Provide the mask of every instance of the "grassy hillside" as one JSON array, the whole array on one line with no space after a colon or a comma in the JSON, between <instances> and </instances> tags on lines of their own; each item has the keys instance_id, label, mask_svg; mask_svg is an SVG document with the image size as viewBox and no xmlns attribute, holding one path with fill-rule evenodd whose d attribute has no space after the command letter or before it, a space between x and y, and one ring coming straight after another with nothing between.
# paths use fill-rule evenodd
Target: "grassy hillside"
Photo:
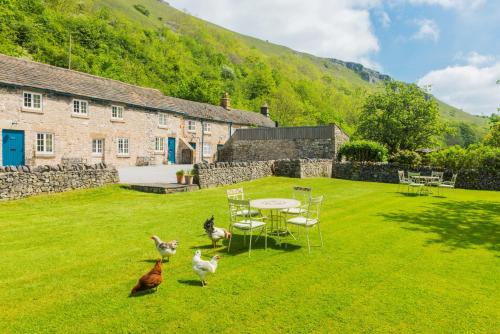
<instances>
[{"instance_id":1,"label":"grassy hillside","mask_svg":"<svg viewBox=\"0 0 500 334\"><path fill-rule=\"evenodd\" d=\"M273 119L284 125L324 124L336 122L351 133L355 128L364 99L371 91L378 89L377 85L365 81L355 72L333 61L294 51L288 48L233 32L189 15L157 0L0 0L0 53L25 57L63 67L68 66L68 49L70 33L73 41L72 68L82 71L140 85L157 88L169 95L199 101L217 104L222 92L227 91L231 94L233 107L257 111L264 102L269 103ZM462 112L442 103L443 118L454 123L465 122L479 135L487 122L482 119Z\"/></svg>"}]
</instances>

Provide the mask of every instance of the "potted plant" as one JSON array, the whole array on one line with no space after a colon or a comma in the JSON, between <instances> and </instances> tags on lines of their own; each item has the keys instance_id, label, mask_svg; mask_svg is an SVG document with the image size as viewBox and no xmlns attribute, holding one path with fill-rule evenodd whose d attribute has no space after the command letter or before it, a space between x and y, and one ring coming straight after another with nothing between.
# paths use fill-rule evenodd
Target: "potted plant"
<instances>
[{"instance_id":1,"label":"potted plant","mask_svg":"<svg viewBox=\"0 0 500 334\"><path fill-rule=\"evenodd\" d=\"M177 182L178 184L182 184L183 178L185 174L185 171L181 169L176 172Z\"/></svg>"},{"instance_id":2,"label":"potted plant","mask_svg":"<svg viewBox=\"0 0 500 334\"><path fill-rule=\"evenodd\" d=\"M188 170L184 176L185 180L185 184L190 185L194 184L193 183L193 180L194 174L193 170Z\"/></svg>"}]
</instances>

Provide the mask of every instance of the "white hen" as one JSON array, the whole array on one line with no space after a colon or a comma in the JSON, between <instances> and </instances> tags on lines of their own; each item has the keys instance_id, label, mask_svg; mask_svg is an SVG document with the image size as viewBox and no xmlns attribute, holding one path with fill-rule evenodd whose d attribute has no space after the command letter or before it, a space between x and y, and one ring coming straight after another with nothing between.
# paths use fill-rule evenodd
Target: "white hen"
<instances>
[{"instance_id":1,"label":"white hen","mask_svg":"<svg viewBox=\"0 0 500 334\"><path fill-rule=\"evenodd\" d=\"M193 270L199 277L201 281L203 288L207 284L205 280L206 275L212 273L212 275L216 271L220 257L217 255L213 257L210 261L206 261L201 259L201 251L197 250L192 260Z\"/></svg>"},{"instance_id":2,"label":"white hen","mask_svg":"<svg viewBox=\"0 0 500 334\"><path fill-rule=\"evenodd\" d=\"M162 257L163 260L166 256L169 262L170 257L176 254L176 250L179 242L176 240L171 241L167 243L163 242L158 236L152 236L151 239L155 240L155 245L157 250Z\"/></svg>"}]
</instances>

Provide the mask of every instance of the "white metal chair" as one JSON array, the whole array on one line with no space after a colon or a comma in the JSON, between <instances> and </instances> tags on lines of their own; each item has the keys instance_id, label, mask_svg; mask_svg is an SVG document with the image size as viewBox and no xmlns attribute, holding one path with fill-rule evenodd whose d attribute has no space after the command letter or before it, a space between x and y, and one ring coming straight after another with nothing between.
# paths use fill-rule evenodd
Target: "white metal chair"
<instances>
[{"instance_id":1,"label":"white metal chair","mask_svg":"<svg viewBox=\"0 0 500 334\"><path fill-rule=\"evenodd\" d=\"M232 235L235 229L244 232L244 244L246 244L246 236L249 232L249 249L248 253L250 258L252 244L253 230L261 231L255 241L256 243L264 232L265 244L265 249L267 249L267 227L265 221L264 223L265 217L257 217L250 215L250 200L229 199L229 205L230 225L229 230ZM229 239L228 252L230 251L233 236ZM246 212L246 215L241 215L241 212Z\"/></svg>"},{"instance_id":2,"label":"white metal chair","mask_svg":"<svg viewBox=\"0 0 500 334\"><path fill-rule=\"evenodd\" d=\"M422 179L418 178L420 175L420 173L410 172L408 172L408 177L409 181L408 186L408 190L412 188L416 189L417 191L417 188L420 195L422 191L422 190L425 186L425 182Z\"/></svg>"},{"instance_id":3,"label":"white metal chair","mask_svg":"<svg viewBox=\"0 0 500 334\"><path fill-rule=\"evenodd\" d=\"M309 233L310 228L317 226L319 238L321 243L321 247L323 247L323 240L320 227L320 216L321 206L324 198L325 197L321 196L313 198L311 197L309 200L306 212L305 213L297 216L289 219L286 221L287 225L291 224L296 226L305 228L308 247L308 252L311 252Z\"/></svg>"},{"instance_id":4,"label":"white metal chair","mask_svg":"<svg viewBox=\"0 0 500 334\"><path fill-rule=\"evenodd\" d=\"M399 184L398 185L398 192L400 189L401 185L405 185L408 186L410 182L409 178L406 178L404 174L404 171L398 171Z\"/></svg>"},{"instance_id":5,"label":"white metal chair","mask_svg":"<svg viewBox=\"0 0 500 334\"><path fill-rule=\"evenodd\" d=\"M438 180L434 180L430 182L429 183L428 185L432 186L437 187L442 183L443 179L444 172L431 171L431 177L436 177L440 179Z\"/></svg>"},{"instance_id":6,"label":"white metal chair","mask_svg":"<svg viewBox=\"0 0 500 334\"><path fill-rule=\"evenodd\" d=\"M297 215L306 212L309 201L312 196L312 189L307 187L303 187L295 186L292 190L292 198L301 202L301 206L295 208L283 209L282 212L287 215Z\"/></svg>"},{"instance_id":7,"label":"white metal chair","mask_svg":"<svg viewBox=\"0 0 500 334\"><path fill-rule=\"evenodd\" d=\"M230 189L226 191L227 196L228 200L232 199L237 200L245 200L244 188L237 188L235 189ZM237 212L238 217L239 216L246 216L249 214L252 216L256 216L260 215L260 211L253 209L248 209L251 210L247 212L245 211Z\"/></svg>"},{"instance_id":8,"label":"white metal chair","mask_svg":"<svg viewBox=\"0 0 500 334\"><path fill-rule=\"evenodd\" d=\"M445 189L454 189L457 177L458 174L453 174L451 180L449 181L445 181L441 182L438 186L438 193L441 188Z\"/></svg>"}]
</instances>

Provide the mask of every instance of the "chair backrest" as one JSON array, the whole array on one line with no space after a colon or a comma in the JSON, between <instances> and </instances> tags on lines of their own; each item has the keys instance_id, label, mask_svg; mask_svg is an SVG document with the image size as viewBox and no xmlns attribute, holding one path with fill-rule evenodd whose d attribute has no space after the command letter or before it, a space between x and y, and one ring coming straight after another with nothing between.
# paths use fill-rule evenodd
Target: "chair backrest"
<instances>
[{"instance_id":1,"label":"chair backrest","mask_svg":"<svg viewBox=\"0 0 500 334\"><path fill-rule=\"evenodd\" d=\"M405 180L404 171L398 171L399 182L401 183L402 182L407 181Z\"/></svg>"},{"instance_id":2,"label":"chair backrest","mask_svg":"<svg viewBox=\"0 0 500 334\"><path fill-rule=\"evenodd\" d=\"M229 205L229 210L230 220L231 222L235 222L247 219L251 217L250 204L250 200L228 199ZM246 213L247 214L242 214L242 213Z\"/></svg>"},{"instance_id":3,"label":"chair backrest","mask_svg":"<svg viewBox=\"0 0 500 334\"><path fill-rule=\"evenodd\" d=\"M312 195L312 190L311 188L295 186L292 190L292 195L293 199L299 200L301 203L303 205L308 203Z\"/></svg>"},{"instance_id":4,"label":"chair backrest","mask_svg":"<svg viewBox=\"0 0 500 334\"><path fill-rule=\"evenodd\" d=\"M454 187L456 182L457 176L459 174L453 174L450 184L452 184Z\"/></svg>"},{"instance_id":5,"label":"chair backrest","mask_svg":"<svg viewBox=\"0 0 500 334\"><path fill-rule=\"evenodd\" d=\"M227 195L227 198L230 199L244 200L245 199L244 192L243 188L238 188L234 189L230 189L226 191Z\"/></svg>"},{"instance_id":6,"label":"chair backrest","mask_svg":"<svg viewBox=\"0 0 500 334\"><path fill-rule=\"evenodd\" d=\"M443 179L444 172L442 172L432 171L431 176L434 177L439 177L439 180L442 181Z\"/></svg>"},{"instance_id":7,"label":"chair backrest","mask_svg":"<svg viewBox=\"0 0 500 334\"><path fill-rule=\"evenodd\" d=\"M417 178L413 178L416 176L420 176L420 172L408 172L408 179L412 182L418 183L422 181L421 180Z\"/></svg>"},{"instance_id":8,"label":"chair backrest","mask_svg":"<svg viewBox=\"0 0 500 334\"><path fill-rule=\"evenodd\" d=\"M315 219L320 220L320 216L322 203L324 199L324 196L319 196L317 197L311 197L309 200L307 212L307 219Z\"/></svg>"}]
</instances>

